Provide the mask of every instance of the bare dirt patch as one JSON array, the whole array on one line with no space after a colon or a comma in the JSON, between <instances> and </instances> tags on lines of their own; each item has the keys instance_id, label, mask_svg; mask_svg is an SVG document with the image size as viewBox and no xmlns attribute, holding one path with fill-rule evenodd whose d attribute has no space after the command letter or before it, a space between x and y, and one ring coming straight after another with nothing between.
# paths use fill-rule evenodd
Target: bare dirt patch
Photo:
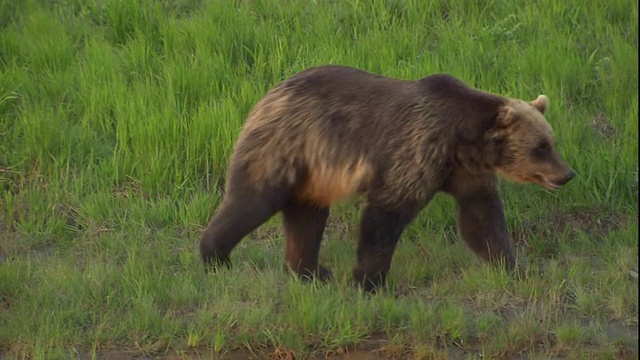
<instances>
[{"instance_id":1,"label":"bare dirt patch","mask_svg":"<svg viewBox=\"0 0 640 360\"><path fill-rule=\"evenodd\" d=\"M135 351L114 349L112 350L97 352L95 360L182 360L209 359L232 360L262 360L266 359L281 360L291 360L300 359L301 357L293 352L284 350L275 350L270 353L266 353L254 354L247 351L239 350L227 352L222 354L194 349L187 351L171 351L161 354L137 354ZM385 357L383 352L379 350L353 350L315 356L305 356L301 358L308 359L343 360L377 360L388 359L391 357ZM79 356L79 360L87 360L94 359L91 354L86 353ZM4 359L1 355L0 359Z\"/></svg>"},{"instance_id":2,"label":"bare dirt patch","mask_svg":"<svg viewBox=\"0 0 640 360\"><path fill-rule=\"evenodd\" d=\"M590 234L591 238L595 240L600 240L608 236L609 234L622 228L629 222L635 220L629 214L621 213L616 213L593 208L578 208L580 209L550 211L547 215L537 218L524 221L519 229L513 231L511 235L514 242L520 245L528 246L528 238L533 234L544 237L551 241L558 238L573 239L581 233L585 233Z\"/></svg>"}]
</instances>

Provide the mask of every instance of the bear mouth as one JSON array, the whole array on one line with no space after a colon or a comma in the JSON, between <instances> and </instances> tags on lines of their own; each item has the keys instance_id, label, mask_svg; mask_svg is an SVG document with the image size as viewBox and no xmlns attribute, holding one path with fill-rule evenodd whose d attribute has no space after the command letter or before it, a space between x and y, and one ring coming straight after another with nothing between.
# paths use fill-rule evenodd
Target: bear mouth
<instances>
[{"instance_id":1,"label":"bear mouth","mask_svg":"<svg viewBox=\"0 0 640 360\"><path fill-rule=\"evenodd\" d=\"M539 173L537 173L533 176L535 184L536 183L547 190L554 191L558 190L563 186L551 181L550 181L543 175Z\"/></svg>"}]
</instances>

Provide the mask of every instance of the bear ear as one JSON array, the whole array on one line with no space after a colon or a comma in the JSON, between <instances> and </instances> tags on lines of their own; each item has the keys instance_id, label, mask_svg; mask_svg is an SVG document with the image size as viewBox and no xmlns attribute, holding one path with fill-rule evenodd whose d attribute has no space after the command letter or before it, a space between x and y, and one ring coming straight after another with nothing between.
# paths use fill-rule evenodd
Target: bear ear
<instances>
[{"instance_id":1,"label":"bear ear","mask_svg":"<svg viewBox=\"0 0 640 360\"><path fill-rule=\"evenodd\" d=\"M500 110L497 117L497 127L504 127L509 125L515 120L516 116L516 110L512 107L508 105L507 105L501 109Z\"/></svg>"},{"instance_id":2,"label":"bear ear","mask_svg":"<svg viewBox=\"0 0 640 360\"><path fill-rule=\"evenodd\" d=\"M536 100L532 101L530 104L537 109L540 113L545 114L546 111L548 106L548 98L544 95L539 95Z\"/></svg>"}]
</instances>

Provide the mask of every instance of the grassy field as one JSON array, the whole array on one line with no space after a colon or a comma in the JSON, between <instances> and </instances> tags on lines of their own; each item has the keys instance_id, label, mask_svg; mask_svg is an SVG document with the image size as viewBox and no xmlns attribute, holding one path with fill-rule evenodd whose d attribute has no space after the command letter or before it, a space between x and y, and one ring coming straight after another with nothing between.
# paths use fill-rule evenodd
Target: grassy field
<instances>
[{"instance_id":1,"label":"grassy field","mask_svg":"<svg viewBox=\"0 0 640 360\"><path fill-rule=\"evenodd\" d=\"M326 0L149 0L0 0L0 359L179 358L337 358L349 352L357 360L388 357L426 359L636 359L638 351L638 3L630 0L593 1L569 0L510 1ZM579 175L561 191L552 194L532 185L500 184L509 228L520 260L526 264L528 279L518 281L478 260L456 235L454 202L439 195L404 234L394 259L386 290L368 297L352 284L360 200L333 208L320 259L334 271L334 280L326 285L300 283L285 273L280 215L254 232L233 252L234 267L213 275L204 274L197 250L198 237L219 201L225 168L235 139L250 108L272 85L307 67L331 63L355 66L380 74L411 79L443 71L485 90L530 100L543 93L551 100L547 117L559 139L559 150Z\"/></svg>"}]
</instances>

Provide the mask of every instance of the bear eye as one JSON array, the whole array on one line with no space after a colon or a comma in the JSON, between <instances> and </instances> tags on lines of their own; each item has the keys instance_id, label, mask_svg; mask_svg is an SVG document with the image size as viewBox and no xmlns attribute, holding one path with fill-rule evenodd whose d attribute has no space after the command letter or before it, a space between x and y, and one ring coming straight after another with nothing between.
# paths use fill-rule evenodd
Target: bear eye
<instances>
[{"instance_id":1,"label":"bear eye","mask_svg":"<svg viewBox=\"0 0 640 360\"><path fill-rule=\"evenodd\" d=\"M537 157L541 157L545 155L550 149L550 145L548 142L544 141L537 145L532 152L533 152L533 155Z\"/></svg>"}]
</instances>

